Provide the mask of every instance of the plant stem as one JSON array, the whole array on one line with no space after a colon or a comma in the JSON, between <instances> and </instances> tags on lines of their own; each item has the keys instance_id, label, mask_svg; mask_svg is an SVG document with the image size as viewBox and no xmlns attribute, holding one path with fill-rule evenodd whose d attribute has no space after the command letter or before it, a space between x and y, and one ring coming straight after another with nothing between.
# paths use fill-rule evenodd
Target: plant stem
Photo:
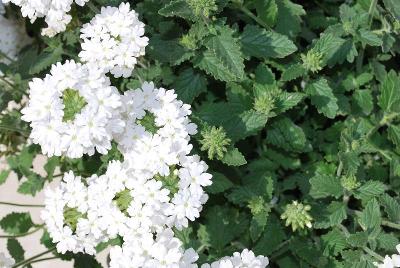
<instances>
[{"instance_id":1,"label":"plant stem","mask_svg":"<svg viewBox=\"0 0 400 268\"><path fill-rule=\"evenodd\" d=\"M271 30L271 27L262 20L256 16L246 7L242 5L242 3L236 1L236 3L234 0L235 7L242 11L245 14L256 22L263 27L267 29Z\"/></svg>"},{"instance_id":2,"label":"plant stem","mask_svg":"<svg viewBox=\"0 0 400 268\"><path fill-rule=\"evenodd\" d=\"M367 247L363 247L363 250L370 255L379 261L383 262L384 258Z\"/></svg>"},{"instance_id":3,"label":"plant stem","mask_svg":"<svg viewBox=\"0 0 400 268\"><path fill-rule=\"evenodd\" d=\"M24 207L45 207L44 205L32 204L22 204L18 203L4 202L0 201L0 205L7 205L11 206Z\"/></svg>"},{"instance_id":4,"label":"plant stem","mask_svg":"<svg viewBox=\"0 0 400 268\"><path fill-rule=\"evenodd\" d=\"M0 79L5 83L11 87L14 88L14 85L3 76L0 76Z\"/></svg>"},{"instance_id":5,"label":"plant stem","mask_svg":"<svg viewBox=\"0 0 400 268\"><path fill-rule=\"evenodd\" d=\"M1 51L0 52L0 56L6 59L11 62L15 62L15 60L11 58L7 55Z\"/></svg>"},{"instance_id":6,"label":"plant stem","mask_svg":"<svg viewBox=\"0 0 400 268\"><path fill-rule=\"evenodd\" d=\"M31 261L29 264L40 262L54 259L58 259L60 257L46 257L48 258L43 258Z\"/></svg>"},{"instance_id":7,"label":"plant stem","mask_svg":"<svg viewBox=\"0 0 400 268\"><path fill-rule=\"evenodd\" d=\"M33 256L33 257L27 259L19 262L12 266L11 268L15 268L20 266L24 266L29 264L36 259L53 251L54 251L55 247L54 247L52 248L51 248L46 251Z\"/></svg>"},{"instance_id":8,"label":"plant stem","mask_svg":"<svg viewBox=\"0 0 400 268\"><path fill-rule=\"evenodd\" d=\"M93 3L89 1L89 2L86 3L86 4L93 12L97 14L101 12L100 11Z\"/></svg>"},{"instance_id":9,"label":"plant stem","mask_svg":"<svg viewBox=\"0 0 400 268\"><path fill-rule=\"evenodd\" d=\"M30 136L24 131L20 129L11 127L10 126L2 125L0 123L0 129L2 129L8 131L17 132L21 134L22 135L27 138L28 137Z\"/></svg>"},{"instance_id":10,"label":"plant stem","mask_svg":"<svg viewBox=\"0 0 400 268\"><path fill-rule=\"evenodd\" d=\"M43 228L43 225L40 225L40 226L33 230L29 232L21 234L15 235L10 235L0 236L0 238L5 239L14 238L27 236L36 232Z\"/></svg>"},{"instance_id":11,"label":"plant stem","mask_svg":"<svg viewBox=\"0 0 400 268\"><path fill-rule=\"evenodd\" d=\"M380 223L384 226L390 227L395 229L400 230L400 224L394 223L386 220L382 220L382 223Z\"/></svg>"},{"instance_id":12,"label":"plant stem","mask_svg":"<svg viewBox=\"0 0 400 268\"><path fill-rule=\"evenodd\" d=\"M378 130L383 126L384 126L391 123L396 117L400 115L399 113L392 113L394 114L384 115L383 117L378 124L367 133L364 138L367 140Z\"/></svg>"}]
</instances>

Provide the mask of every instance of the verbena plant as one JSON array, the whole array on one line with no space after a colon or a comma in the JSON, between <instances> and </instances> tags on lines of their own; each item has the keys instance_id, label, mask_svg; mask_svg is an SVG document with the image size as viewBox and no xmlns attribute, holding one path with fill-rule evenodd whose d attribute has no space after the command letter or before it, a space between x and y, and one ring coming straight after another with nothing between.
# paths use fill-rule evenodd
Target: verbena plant
<instances>
[{"instance_id":1,"label":"verbena plant","mask_svg":"<svg viewBox=\"0 0 400 268\"><path fill-rule=\"evenodd\" d=\"M213 176L213 184L207 188L209 198L198 220L182 231L175 232L187 248L192 247L200 254L200 264L215 260L246 248L252 249L256 254L268 256L272 267L374 267L374 262L382 262L384 256L395 252L400 236L400 90L399 63L400 2L396 0L321 1L269 0L143 0L130 3L146 25L146 34L150 40L146 51L130 78L113 78L112 83L122 92L139 86L144 81L152 81L161 86L175 89L179 99L192 105L191 119L198 125L199 132L192 139L194 151L206 161ZM90 20L101 6L118 6L121 0L92 0L87 6L71 10L72 20L65 31L51 38L41 36L42 20L26 26L35 41L22 50L17 60L0 65L2 73L0 108L5 111L10 100L19 103L27 93L28 83L33 77L43 77L54 63L77 58L80 48L79 27ZM103 174L109 161L121 157L115 145L108 154L72 159L65 157L50 157L44 167L48 176L40 176L32 170L32 161L41 151L39 146L27 143L31 128L22 119L18 109L0 115L0 141L7 149L2 153L7 159L9 169L0 172L0 184L5 182L10 172L15 172L20 180L18 193L35 196L48 183L68 170L83 176ZM43 229L42 243L58 258L75 261L75 267L101 267L92 257L81 254L57 254L44 227L32 221L27 213L10 213L0 221L10 255L22 265L29 265L31 254L23 250L17 239ZM17 7L9 6L9 13L20 14ZM108 245L100 245L99 252Z\"/></svg>"}]
</instances>

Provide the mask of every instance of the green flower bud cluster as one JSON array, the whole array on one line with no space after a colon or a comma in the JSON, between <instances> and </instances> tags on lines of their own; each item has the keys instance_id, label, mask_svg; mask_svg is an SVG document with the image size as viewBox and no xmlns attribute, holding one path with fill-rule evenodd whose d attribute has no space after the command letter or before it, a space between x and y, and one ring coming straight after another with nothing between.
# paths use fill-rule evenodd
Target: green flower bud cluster
<instances>
[{"instance_id":1,"label":"green flower bud cluster","mask_svg":"<svg viewBox=\"0 0 400 268\"><path fill-rule=\"evenodd\" d=\"M354 175L348 175L350 176L345 176L341 177L341 183L342 187L349 191L351 191L357 188L361 185L359 181L358 183L356 176Z\"/></svg>"},{"instance_id":2,"label":"green flower bud cluster","mask_svg":"<svg viewBox=\"0 0 400 268\"><path fill-rule=\"evenodd\" d=\"M269 94L263 94L263 95L256 97L253 105L254 109L258 112L268 115L275 107L275 102L273 97Z\"/></svg>"},{"instance_id":3,"label":"green flower bud cluster","mask_svg":"<svg viewBox=\"0 0 400 268\"><path fill-rule=\"evenodd\" d=\"M322 57L323 57L322 53L315 51L312 49L308 51L307 54L302 54L301 57L303 64L302 64L305 69L314 73L319 71L322 70L323 61Z\"/></svg>"},{"instance_id":4,"label":"green flower bud cluster","mask_svg":"<svg viewBox=\"0 0 400 268\"><path fill-rule=\"evenodd\" d=\"M65 224L70 227L72 231L75 231L77 227L78 220L82 218L86 218L87 215L82 213L77 210L77 208L71 208L65 205L63 213L64 219Z\"/></svg>"},{"instance_id":5,"label":"green flower bud cluster","mask_svg":"<svg viewBox=\"0 0 400 268\"><path fill-rule=\"evenodd\" d=\"M84 108L87 103L85 99L81 96L77 90L71 89L67 89L63 91L63 95L62 97L64 106L64 110L63 121L66 122L74 119L76 114L77 114Z\"/></svg>"},{"instance_id":6,"label":"green flower bud cluster","mask_svg":"<svg viewBox=\"0 0 400 268\"><path fill-rule=\"evenodd\" d=\"M284 213L281 215L281 219L286 221L286 226L291 226L292 230L295 231L298 229L312 228L312 224L311 222L313 219L309 212L311 210L311 206L307 205L303 205L303 204L293 200L292 204L288 204L285 209Z\"/></svg>"},{"instance_id":7,"label":"green flower bud cluster","mask_svg":"<svg viewBox=\"0 0 400 268\"><path fill-rule=\"evenodd\" d=\"M201 132L202 139L200 141L202 151L208 151L208 158L212 160L216 156L217 159L222 159L227 151L227 146L230 146L231 140L227 136L225 130L221 127L217 127L213 126L211 127L207 127L203 130Z\"/></svg>"},{"instance_id":8,"label":"green flower bud cluster","mask_svg":"<svg viewBox=\"0 0 400 268\"><path fill-rule=\"evenodd\" d=\"M217 3L216 5L215 0L187 0L188 3L192 9L193 13L198 17L204 17L208 18L212 13L218 10Z\"/></svg>"}]
</instances>

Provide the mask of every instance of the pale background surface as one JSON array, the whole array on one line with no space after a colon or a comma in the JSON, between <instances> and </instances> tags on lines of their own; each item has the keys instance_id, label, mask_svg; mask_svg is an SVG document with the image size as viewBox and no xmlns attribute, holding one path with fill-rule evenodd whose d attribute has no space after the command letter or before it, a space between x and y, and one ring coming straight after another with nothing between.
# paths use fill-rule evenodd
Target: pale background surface
<instances>
[{"instance_id":1,"label":"pale background surface","mask_svg":"<svg viewBox=\"0 0 400 268\"><path fill-rule=\"evenodd\" d=\"M34 197L20 194L17 191L19 183L16 175L11 173L6 182L0 186L0 201L27 204L44 204L44 196L43 191L39 193ZM40 244L40 239L44 231L40 230L40 231L25 237L18 238L18 240L22 245L25 250L25 259L47 250L44 246ZM10 206L5 206L0 204L0 218L14 211L19 212L30 212L34 223L43 223L40 217L40 212L41 208L29 208ZM32 268L69 268L73 267L73 261L68 262L57 259L32 264ZM43 156L39 156L34 161L34 170L41 175L45 175L46 173L43 168L46 158ZM106 249L97 257L98 261L102 263L103 267L107 267L106 262L108 251ZM0 252L4 252L8 256L7 245L7 239L0 239ZM4 159L0 159L0 171L5 169L7 166ZM61 178L57 178L49 185L55 189ZM0 230L0 235L6 235L1 228ZM42 257L52 256L51 254Z\"/></svg>"}]
</instances>

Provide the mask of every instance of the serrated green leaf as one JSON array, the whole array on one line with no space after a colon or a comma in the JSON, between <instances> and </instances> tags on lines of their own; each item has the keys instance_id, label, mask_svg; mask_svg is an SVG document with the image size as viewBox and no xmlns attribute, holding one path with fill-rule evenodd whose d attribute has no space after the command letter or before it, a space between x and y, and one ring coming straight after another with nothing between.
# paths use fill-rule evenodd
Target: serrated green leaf
<instances>
[{"instance_id":1,"label":"serrated green leaf","mask_svg":"<svg viewBox=\"0 0 400 268\"><path fill-rule=\"evenodd\" d=\"M361 199L364 201L362 202L367 202L373 198L377 197L383 193L384 193L386 187L385 186L382 182L370 180L357 189L354 195L356 198Z\"/></svg>"},{"instance_id":2,"label":"serrated green leaf","mask_svg":"<svg viewBox=\"0 0 400 268\"><path fill-rule=\"evenodd\" d=\"M332 201L334 202L330 203L328 207L322 211L322 214L318 214L315 223L313 224L314 228L318 228L325 229L335 226L342 223L343 220L347 219L347 212L345 204L342 202Z\"/></svg>"},{"instance_id":3,"label":"serrated green leaf","mask_svg":"<svg viewBox=\"0 0 400 268\"><path fill-rule=\"evenodd\" d=\"M221 173L215 172L214 174L213 172L212 185L208 186L206 189L207 192L213 194L221 193L233 187L234 184L224 175Z\"/></svg>"},{"instance_id":4,"label":"serrated green leaf","mask_svg":"<svg viewBox=\"0 0 400 268\"><path fill-rule=\"evenodd\" d=\"M89 268L87 267L96 268L102 268L102 265L96 260L94 256L92 256L85 254L79 253L74 256L74 268Z\"/></svg>"},{"instance_id":5,"label":"serrated green leaf","mask_svg":"<svg viewBox=\"0 0 400 268\"><path fill-rule=\"evenodd\" d=\"M281 81L285 82L294 80L307 74L307 70L301 65L303 64L293 64L288 67L288 68L284 70L281 77Z\"/></svg>"},{"instance_id":6,"label":"serrated green leaf","mask_svg":"<svg viewBox=\"0 0 400 268\"><path fill-rule=\"evenodd\" d=\"M377 237L378 247L385 250L389 251L393 251L393 250L399 243L399 239L393 234L385 233L381 232Z\"/></svg>"},{"instance_id":7,"label":"serrated green leaf","mask_svg":"<svg viewBox=\"0 0 400 268\"><path fill-rule=\"evenodd\" d=\"M329 85L327 79L321 78L307 86L306 91L311 100L311 103L317 108L318 112L323 114L329 118L335 118L339 107L337 103L338 99L336 97L333 93L333 91Z\"/></svg>"},{"instance_id":8,"label":"serrated green leaf","mask_svg":"<svg viewBox=\"0 0 400 268\"><path fill-rule=\"evenodd\" d=\"M332 256L330 255L336 256L344 249L345 249L347 245L347 241L345 236L342 232L337 229L333 229L333 230L326 234L321 236L322 243L324 252L322 253L326 256Z\"/></svg>"},{"instance_id":9,"label":"serrated green leaf","mask_svg":"<svg viewBox=\"0 0 400 268\"><path fill-rule=\"evenodd\" d=\"M385 6L387 10L393 14L397 20L400 20L400 3L398 1L394 0L383 0Z\"/></svg>"},{"instance_id":10,"label":"serrated green leaf","mask_svg":"<svg viewBox=\"0 0 400 268\"><path fill-rule=\"evenodd\" d=\"M8 239L7 242L7 247L8 251L13 259L14 259L16 263L20 262L20 261L24 260L24 254L25 252L18 240L14 239Z\"/></svg>"},{"instance_id":11,"label":"serrated green leaf","mask_svg":"<svg viewBox=\"0 0 400 268\"><path fill-rule=\"evenodd\" d=\"M16 235L23 234L29 231L30 228L34 226L34 224L29 213L21 213L13 212L3 217L0 221L0 225L3 230L7 233L12 235Z\"/></svg>"},{"instance_id":12,"label":"serrated green leaf","mask_svg":"<svg viewBox=\"0 0 400 268\"><path fill-rule=\"evenodd\" d=\"M274 102L274 106L275 104L274 111L277 115L278 114L282 113L294 107L303 100L303 99L305 95L303 93L299 93L295 92L294 93L283 91L276 96L275 95Z\"/></svg>"},{"instance_id":13,"label":"serrated green leaf","mask_svg":"<svg viewBox=\"0 0 400 268\"><path fill-rule=\"evenodd\" d=\"M392 69L385 77L380 87L380 94L378 97L378 103L381 108L386 112L390 112L399 111L400 99L400 80L397 74Z\"/></svg>"},{"instance_id":14,"label":"serrated green leaf","mask_svg":"<svg viewBox=\"0 0 400 268\"><path fill-rule=\"evenodd\" d=\"M284 35L279 34L271 31L267 31L257 26L251 25L247 25L244 30L241 36L242 49L245 55L252 56L260 58L282 58L287 56L291 54L297 50L297 48L293 42Z\"/></svg>"},{"instance_id":15,"label":"serrated green leaf","mask_svg":"<svg viewBox=\"0 0 400 268\"><path fill-rule=\"evenodd\" d=\"M278 7L275 0L255 0L254 3L258 17L268 25L272 28L274 26L277 18L278 11Z\"/></svg>"},{"instance_id":16,"label":"serrated green leaf","mask_svg":"<svg viewBox=\"0 0 400 268\"><path fill-rule=\"evenodd\" d=\"M289 0L276 0L278 8L278 14L276 26L276 31L291 37L295 36L300 32L301 28L301 16L305 15L306 13L302 6L294 3Z\"/></svg>"},{"instance_id":17,"label":"serrated green leaf","mask_svg":"<svg viewBox=\"0 0 400 268\"><path fill-rule=\"evenodd\" d=\"M187 1L183 0L173 0L168 3L161 9L157 12L161 15L167 17L172 17L174 16L181 17L188 20L194 20L194 15L190 6Z\"/></svg>"},{"instance_id":18,"label":"serrated green leaf","mask_svg":"<svg viewBox=\"0 0 400 268\"><path fill-rule=\"evenodd\" d=\"M228 82L233 81L239 81L243 79L244 75L244 68L243 57L241 52L241 48L237 40L232 36L232 32L228 29L226 29L221 31L219 35L211 37L206 43L207 50L194 61L195 66L203 70L207 73L215 77L216 79Z\"/></svg>"},{"instance_id":19,"label":"serrated green leaf","mask_svg":"<svg viewBox=\"0 0 400 268\"><path fill-rule=\"evenodd\" d=\"M360 108L363 113L367 115L371 113L373 109L374 105L373 102L373 98L370 90L356 90L353 95L353 98L356 105Z\"/></svg>"},{"instance_id":20,"label":"serrated green leaf","mask_svg":"<svg viewBox=\"0 0 400 268\"><path fill-rule=\"evenodd\" d=\"M54 173L56 168L59 164L59 158L57 157L52 157L50 158L49 158L44 166L44 169L47 173L47 179L51 181L52 181Z\"/></svg>"},{"instance_id":21,"label":"serrated green leaf","mask_svg":"<svg viewBox=\"0 0 400 268\"><path fill-rule=\"evenodd\" d=\"M196 72L192 68L188 68L181 72L178 76L173 85L174 89L175 89L179 99L186 103L192 103L195 98L203 92L207 91L207 82L206 78L202 75Z\"/></svg>"},{"instance_id":22,"label":"serrated green leaf","mask_svg":"<svg viewBox=\"0 0 400 268\"><path fill-rule=\"evenodd\" d=\"M343 195L343 188L339 179L335 175L335 166L327 164L322 162L323 163L318 163L316 170L313 177L309 181L311 185L310 194L312 197L317 199L326 197L331 196L338 198Z\"/></svg>"},{"instance_id":23,"label":"serrated green leaf","mask_svg":"<svg viewBox=\"0 0 400 268\"><path fill-rule=\"evenodd\" d=\"M394 222L399 222L400 220L400 203L395 199L387 194L385 194L380 197L380 201L382 204L386 213L388 216L389 220L393 221Z\"/></svg>"},{"instance_id":24,"label":"serrated green leaf","mask_svg":"<svg viewBox=\"0 0 400 268\"><path fill-rule=\"evenodd\" d=\"M214 206L209 208L204 216L205 220L205 225L201 224L198 232L198 236L201 241L204 245L208 245L214 249L221 250L234 239L241 235L246 229L249 223L247 219L243 214L239 214L237 210L224 206Z\"/></svg>"},{"instance_id":25,"label":"serrated green leaf","mask_svg":"<svg viewBox=\"0 0 400 268\"><path fill-rule=\"evenodd\" d=\"M278 147L283 149L287 151L303 152L309 150L309 145L304 132L303 132L302 128L293 123L289 118L283 117L271 124L269 129L267 132L267 142Z\"/></svg>"},{"instance_id":26,"label":"serrated green leaf","mask_svg":"<svg viewBox=\"0 0 400 268\"><path fill-rule=\"evenodd\" d=\"M391 141L399 148L400 148L400 126L398 126L391 124L388 128L388 136Z\"/></svg>"},{"instance_id":27,"label":"serrated green leaf","mask_svg":"<svg viewBox=\"0 0 400 268\"><path fill-rule=\"evenodd\" d=\"M352 235L351 233L347 239L348 243L354 247L358 247L362 248L363 247L367 244L368 240L368 233L366 232L358 232L353 234Z\"/></svg>"},{"instance_id":28,"label":"serrated green leaf","mask_svg":"<svg viewBox=\"0 0 400 268\"><path fill-rule=\"evenodd\" d=\"M360 215L359 216L358 221L361 226L364 230L372 229L380 225L382 219L381 218L381 214L380 210L379 205L376 199L371 199L367 204Z\"/></svg>"},{"instance_id":29,"label":"serrated green leaf","mask_svg":"<svg viewBox=\"0 0 400 268\"><path fill-rule=\"evenodd\" d=\"M37 58L34 63L30 68L29 73L32 74L36 74L44 70L59 61L61 61L61 57L63 52L63 49L61 45L60 45L53 49L47 49L40 54Z\"/></svg>"},{"instance_id":30,"label":"serrated green leaf","mask_svg":"<svg viewBox=\"0 0 400 268\"><path fill-rule=\"evenodd\" d=\"M266 227L269 213L270 213L270 209L264 209L255 215L254 214L250 223L250 227L249 229L251 238L253 241L257 241L259 239Z\"/></svg>"},{"instance_id":31,"label":"serrated green leaf","mask_svg":"<svg viewBox=\"0 0 400 268\"><path fill-rule=\"evenodd\" d=\"M27 178L27 180L22 183L19 187L17 191L22 194L29 194L33 196L35 196L37 192L41 191L43 189L45 181L42 177L34 173L31 173Z\"/></svg>"},{"instance_id":32,"label":"serrated green leaf","mask_svg":"<svg viewBox=\"0 0 400 268\"><path fill-rule=\"evenodd\" d=\"M382 44L382 39L376 34L371 31L364 29L360 29L360 37L361 41L371 46L381 46Z\"/></svg>"},{"instance_id":33,"label":"serrated green leaf","mask_svg":"<svg viewBox=\"0 0 400 268\"><path fill-rule=\"evenodd\" d=\"M272 214L268 217L267 224L265 227L265 231L253 249L256 255L261 254L269 255L276 250L277 247L286 239L286 235L278 219Z\"/></svg>"},{"instance_id":34,"label":"serrated green leaf","mask_svg":"<svg viewBox=\"0 0 400 268\"><path fill-rule=\"evenodd\" d=\"M241 152L236 148L234 148L225 153L224 157L220 160L225 164L231 166L239 166L247 164L247 162L245 158Z\"/></svg>"}]
</instances>

